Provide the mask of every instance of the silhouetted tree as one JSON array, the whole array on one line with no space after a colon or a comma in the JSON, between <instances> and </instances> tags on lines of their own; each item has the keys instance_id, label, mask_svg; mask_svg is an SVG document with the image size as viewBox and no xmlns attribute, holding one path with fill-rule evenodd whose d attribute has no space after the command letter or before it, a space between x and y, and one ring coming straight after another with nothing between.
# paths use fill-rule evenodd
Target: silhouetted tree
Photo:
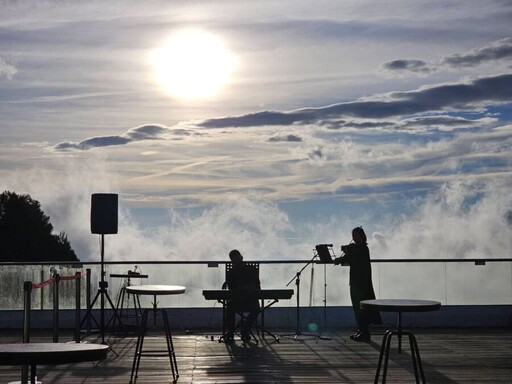
<instances>
[{"instance_id":1,"label":"silhouetted tree","mask_svg":"<svg viewBox=\"0 0 512 384\"><path fill-rule=\"evenodd\" d=\"M0 196L0 261L78 261L66 235L63 231L58 235L52 234L53 228L49 216L45 215L41 208L40 203L27 195L19 195L13 192L5 191Z\"/></svg>"}]
</instances>

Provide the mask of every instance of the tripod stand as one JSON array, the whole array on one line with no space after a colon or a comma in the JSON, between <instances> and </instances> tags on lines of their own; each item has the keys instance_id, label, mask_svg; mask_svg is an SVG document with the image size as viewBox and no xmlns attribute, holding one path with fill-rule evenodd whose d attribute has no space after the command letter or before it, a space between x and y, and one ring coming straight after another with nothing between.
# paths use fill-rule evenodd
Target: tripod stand
<instances>
[{"instance_id":1,"label":"tripod stand","mask_svg":"<svg viewBox=\"0 0 512 384\"><path fill-rule=\"evenodd\" d=\"M105 341L105 296L110 306L113 311L113 315L116 320L119 321L120 326L122 327L122 323L113 302L108 294L107 287L108 289L108 284L105 280L104 257L104 234L101 234L101 260L100 264L101 270L101 275L99 284L99 288L96 295L87 310L86 314L82 320L81 327L87 318L92 319L98 328L101 335L102 344L106 344ZM100 323L98 323L92 314L92 310L98 298L100 298Z\"/></svg>"}]
</instances>

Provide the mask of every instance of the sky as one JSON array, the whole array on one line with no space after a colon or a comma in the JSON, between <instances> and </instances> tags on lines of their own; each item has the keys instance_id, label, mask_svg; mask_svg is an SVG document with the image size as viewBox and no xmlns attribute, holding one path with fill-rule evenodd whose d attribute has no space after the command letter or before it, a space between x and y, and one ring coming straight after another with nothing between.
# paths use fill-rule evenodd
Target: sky
<instances>
[{"instance_id":1,"label":"sky","mask_svg":"<svg viewBox=\"0 0 512 384\"><path fill-rule=\"evenodd\" d=\"M0 1L0 189L29 195L39 201L58 233L64 230L81 261L95 261L98 256L98 238L90 233L91 193L119 193L119 234L106 236L108 260L224 260L230 249L239 248L247 259L310 259L315 244L332 243L335 254L340 256L340 245L349 243L351 228L362 225L368 235L372 258L507 258L512 252L512 3L508 1L291 1L45 1Z\"/></svg>"}]
</instances>

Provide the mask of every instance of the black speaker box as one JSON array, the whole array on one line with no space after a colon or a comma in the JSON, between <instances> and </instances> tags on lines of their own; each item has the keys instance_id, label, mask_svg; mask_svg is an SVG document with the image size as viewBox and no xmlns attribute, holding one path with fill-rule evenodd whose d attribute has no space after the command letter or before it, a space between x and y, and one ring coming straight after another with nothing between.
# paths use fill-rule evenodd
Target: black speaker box
<instances>
[{"instance_id":1,"label":"black speaker box","mask_svg":"<svg viewBox=\"0 0 512 384\"><path fill-rule=\"evenodd\" d=\"M117 234L118 230L118 195L109 193L96 193L91 195L91 233L96 234Z\"/></svg>"}]
</instances>

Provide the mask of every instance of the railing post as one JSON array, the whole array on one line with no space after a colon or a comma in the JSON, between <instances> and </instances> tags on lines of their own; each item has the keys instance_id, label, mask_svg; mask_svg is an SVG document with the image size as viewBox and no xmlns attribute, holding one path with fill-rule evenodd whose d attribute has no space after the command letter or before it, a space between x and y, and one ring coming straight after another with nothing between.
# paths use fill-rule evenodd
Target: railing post
<instances>
[{"instance_id":1,"label":"railing post","mask_svg":"<svg viewBox=\"0 0 512 384\"><path fill-rule=\"evenodd\" d=\"M81 291L81 272L76 272L75 275L75 341L76 343L80 343L80 325L81 321L80 317L81 303L80 297Z\"/></svg>"},{"instance_id":2,"label":"railing post","mask_svg":"<svg viewBox=\"0 0 512 384\"><path fill-rule=\"evenodd\" d=\"M40 310L43 311L44 309L44 287L41 287L40 290ZM44 272L44 268L41 268L40 273L40 279L39 281L41 282L45 280Z\"/></svg>"},{"instance_id":3,"label":"railing post","mask_svg":"<svg viewBox=\"0 0 512 384\"><path fill-rule=\"evenodd\" d=\"M60 278L60 274L56 273L54 274L53 295L53 342L56 343L59 341L59 292Z\"/></svg>"},{"instance_id":4,"label":"railing post","mask_svg":"<svg viewBox=\"0 0 512 384\"><path fill-rule=\"evenodd\" d=\"M30 317L31 307L31 300L32 286L32 282L26 280L23 287L24 291L24 309L23 332L23 343L30 343L30 323L31 315Z\"/></svg>"},{"instance_id":5,"label":"railing post","mask_svg":"<svg viewBox=\"0 0 512 384\"><path fill-rule=\"evenodd\" d=\"M87 269L86 270L86 307L88 311L92 310L91 307L91 269L89 268ZM91 330L91 316L87 316L87 334L90 334Z\"/></svg>"},{"instance_id":6,"label":"railing post","mask_svg":"<svg viewBox=\"0 0 512 384\"><path fill-rule=\"evenodd\" d=\"M23 286L24 292L24 308L23 331L23 343L30 343L30 338L31 300L32 286L32 282L28 281L25 281ZM21 369L21 383L28 383L29 369L28 365L23 365Z\"/></svg>"}]
</instances>

